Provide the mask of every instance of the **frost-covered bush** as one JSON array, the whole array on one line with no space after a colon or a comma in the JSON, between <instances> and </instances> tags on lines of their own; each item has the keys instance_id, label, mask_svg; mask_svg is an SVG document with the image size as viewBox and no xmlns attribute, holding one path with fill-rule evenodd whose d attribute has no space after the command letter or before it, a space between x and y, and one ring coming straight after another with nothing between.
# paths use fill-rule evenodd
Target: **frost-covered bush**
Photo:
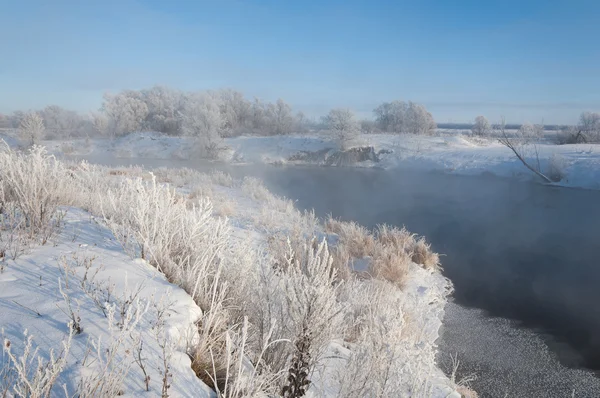
<instances>
[{"instance_id":1,"label":"frost-covered bush","mask_svg":"<svg viewBox=\"0 0 600 398\"><path fill-rule=\"evenodd\" d=\"M24 115L20 123L19 128L19 133L23 141L30 145L35 145L41 139L45 129L44 122L42 118L39 114L34 112L31 112Z\"/></svg>"},{"instance_id":2,"label":"frost-covered bush","mask_svg":"<svg viewBox=\"0 0 600 398\"><path fill-rule=\"evenodd\" d=\"M471 127L471 131L474 135L481 136L488 136L491 132L492 128L490 123L486 117L484 116L478 116L475 118L475 122L472 128Z\"/></svg>"},{"instance_id":3,"label":"frost-covered bush","mask_svg":"<svg viewBox=\"0 0 600 398\"><path fill-rule=\"evenodd\" d=\"M45 149L39 146L33 146L27 153L16 152L6 147L0 153L0 187L2 207L9 203L13 204L18 211L18 215L22 218L21 227L26 229L31 238L43 232L43 241L47 239L55 226L57 210L60 205L70 205L70 193L72 189L68 172L64 165L52 156L48 155Z\"/></svg>"},{"instance_id":4,"label":"frost-covered bush","mask_svg":"<svg viewBox=\"0 0 600 398\"><path fill-rule=\"evenodd\" d=\"M200 304L208 294L211 278L217 271L216 265L221 259L223 249L227 243L229 228L224 220L212 217L212 206L209 200L202 198L190 209L187 204L185 197L175 192L173 188L158 183L153 175L151 180L146 182L139 178L123 180L119 187L106 193L106 200L103 206L104 216L126 246L134 238L139 255L155 266L173 282L182 286Z\"/></svg>"},{"instance_id":5,"label":"frost-covered bush","mask_svg":"<svg viewBox=\"0 0 600 398\"><path fill-rule=\"evenodd\" d=\"M358 122L355 117L354 113L348 109L337 108L339 109L332 109L323 120L327 128L331 133L338 144L341 150L348 149L349 144L357 137L360 131L360 127Z\"/></svg>"},{"instance_id":6,"label":"frost-covered bush","mask_svg":"<svg viewBox=\"0 0 600 398\"><path fill-rule=\"evenodd\" d=\"M344 222L331 218L326 219L325 227L326 231L332 233L339 235L344 244L346 245L351 256L357 258L361 258L369 255L373 252L375 244L374 238L366 228L354 222Z\"/></svg>"},{"instance_id":7,"label":"frost-covered bush","mask_svg":"<svg viewBox=\"0 0 600 398\"><path fill-rule=\"evenodd\" d=\"M553 181L558 182L562 180L566 177L566 162L563 156L559 155L561 154L553 153L549 160L547 175Z\"/></svg>"},{"instance_id":8,"label":"frost-covered bush","mask_svg":"<svg viewBox=\"0 0 600 398\"><path fill-rule=\"evenodd\" d=\"M69 334L64 342L58 355L52 349L45 355L40 352L39 347L34 346L33 337L25 329L24 334L25 338L22 345L22 354L18 355L13 352L13 342L7 339L3 339L3 352L1 365L6 365L1 370L0 391L5 396L11 396L25 398L43 398L51 396L53 388L59 376L63 371L67 363L67 357L70 351L73 334ZM9 381L8 385L3 386L5 381ZM3 364L5 356L7 363Z\"/></svg>"},{"instance_id":9,"label":"frost-covered bush","mask_svg":"<svg viewBox=\"0 0 600 398\"><path fill-rule=\"evenodd\" d=\"M437 127L432 115L426 109L423 105L418 104L411 102L397 101L387 102L380 105L373 111L377 122L381 130L387 132L402 133L425 134L432 134Z\"/></svg>"},{"instance_id":10,"label":"frost-covered bush","mask_svg":"<svg viewBox=\"0 0 600 398\"><path fill-rule=\"evenodd\" d=\"M343 367L336 375L337 396L346 398L373 397L431 397L431 375L434 368L435 347L431 344L423 341L422 316L414 306L397 288L386 282L374 280L351 282L342 287L341 295L350 304L346 319L347 329L353 332L350 345L350 353Z\"/></svg>"}]
</instances>

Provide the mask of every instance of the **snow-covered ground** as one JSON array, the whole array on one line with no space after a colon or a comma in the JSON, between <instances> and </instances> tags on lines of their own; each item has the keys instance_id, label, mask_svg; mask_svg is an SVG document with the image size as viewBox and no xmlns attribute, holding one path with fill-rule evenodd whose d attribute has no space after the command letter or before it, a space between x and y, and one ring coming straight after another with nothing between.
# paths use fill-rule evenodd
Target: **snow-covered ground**
<instances>
[{"instance_id":1,"label":"snow-covered ground","mask_svg":"<svg viewBox=\"0 0 600 398\"><path fill-rule=\"evenodd\" d=\"M392 152L380 154L380 162L376 163L368 161L357 163L357 167L409 168L427 171L438 171L466 175L477 175L487 173L503 177L526 179L536 178L514 155L511 151L496 140L476 138L459 132L441 132L435 136L378 134L364 135L356 139L355 146L373 146L376 152L383 150ZM122 158L169 159L194 159L194 142L188 138L170 137L154 133L135 133L111 141L103 140L49 141L44 143L52 152L79 155L104 155ZM326 135L310 135L259 137L238 137L225 139L222 145L226 148L222 154L222 160L234 163L254 163L277 164L293 163L289 158L299 153L335 150L336 144ZM556 185L600 190L600 145L586 144L556 145L546 140L536 145L537 155L533 146L524 147L527 159L536 164L538 156L542 172L549 169L551 161L560 166L566 177Z\"/></svg>"},{"instance_id":2,"label":"snow-covered ground","mask_svg":"<svg viewBox=\"0 0 600 398\"><path fill-rule=\"evenodd\" d=\"M100 216L74 207L62 207L59 231L44 244L35 239L26 243L15 241L9 231L4 228L0 237L4 250L0 264L0 322L4 344L0 363L0 393L15 386L18 370L14 365L27 351L27 339L31 336L34 352L30 352L27 364L30 379L35 375L38 356L44 361L53 359L57 380L50 396L63 396L62 385L72 395L82 381L91 389L109 380L117 387L103 385L104 393L89 391L89 396L107 396L106 391L125 396L161 396L166 374L169 397L210 397L215 393L196 376L191 367L189 347L194 341L203 311L184 289L169 282L161 272L139 257L139 252L124 250L122 237L118 240ZM153 172L161 184L168 183L190 203L207 196L214 204L214 217L225 221L231 230L231 245L242 240L258 250L264 250L276 234L290 234L294 230L328 237L328 241L335 242L312 215L298 212L290 201L274 197L256 180L235 182L225 174L202 175L195 171L158 169ZM414 383L425 383L428 397L458 397L455 383L447 378L435 365L436 342L443 317L450 284L439 272L431 272L413 263L403 290L395 289L396 301L402 305L404 331L411 331L400 350L407 378L396 383L413 383L405 388L416 388ZM335 355L325 356L316 368L309 395L313 397L334 397L338 388L333 376L346 370L355 345L333 340L327 351ZM169 156L181 149L183 140L163 137L129 137L121 141L127 153ZM90 172L97 190L106 178L114 182L133 178L151 182L151 175L140 168L109 169L82 164L68 166L80 173ZM87 146L91 152L113 151L115 142L75 142ZM77 199L94 209L94 198ZM52 372L43 367L40 372L50 378Z\"/></svg>"},{"instance_id":3,"label":"snow-covered ground","mask_svg":"<svg viewBox=\"0 0 600 398\"><path fill-rule=\"evenodd\" d=\"M192 372L190 359L186 353L186 339L201 311L186 292L166 280L165 276L141 259L131 259L124 251L109 229L87 212L74 208L64 208L65 216L62 232L46 245L33 247L15 260L4 259L0 276L0 323L4 344L10 343L10 350L16 358L22 357L26 338L31 337L34 349L39 350L28 359L33 362L30 371L35 368L38 355L47 362L52 348L55 356L64 356L62 343L68 340L71 309L80 324L81 332L72 336L63 371L59 375L51 396L60 396L63 384L71 397L77 389L76 382L86 377L92 379L89 384L101 384L101 378L112 379L125 396L136 397L145 394L160 397L164 365L160 344L166 338L176 345L166 358L171 375L169 395L176 397L210 397L214 393ZM0 392L10 389L15 382L14 376L0 366ZM139 345L146 375L130 354L136 355ZM149 376L150 391L146 393L145 377ZM4 351L0 365L9 361ZM97 390L89 396L105 396ZM164 316L157 315L162 311L166 311Z\"/></svg>"}]
</instances>

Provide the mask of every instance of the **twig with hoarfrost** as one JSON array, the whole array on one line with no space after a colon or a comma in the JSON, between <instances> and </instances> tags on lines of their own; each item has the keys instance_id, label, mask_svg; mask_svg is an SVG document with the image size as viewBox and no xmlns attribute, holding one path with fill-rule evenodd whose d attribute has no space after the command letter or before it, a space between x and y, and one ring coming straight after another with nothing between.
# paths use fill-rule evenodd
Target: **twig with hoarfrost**
<instances>
[{"instance_id":1,"label":"twig with hoarfrost","mask_svg":"<svg viewBox=\"0 0 600 398\"><path fill-rule=\"evenodd\" d=\"M126 310L125 318L120 320L121 325L116 318L117 310L116 304L107 304L107 320L110 336L105 346L101 338L90 341L94 354L91 360L85 366L91 368L90 376L85 376L80 380L77 392L80 398L90 398L100 396L115 396L124 394L123 384L133 363L130 357L133 351L131 336L148 310L148 304L138 299Z\"/></svg>"},{"instance_id":2,"label":"twig with hoarfrost","mask_svg":"<svg viewBox=\"0 0 600 398\"><path fill-rule=\"evenodd\" d=\"M62 372L66 364L66 358L70 350L73 333L73 328L69 327L70 332L66 339L62 343L62 349L57 357L52 349L48 353L49 359L45 361L39 353L39 348L33 346L33 336L30 335L26 329L24 333L25 339L23 343L23 352L20 356L16 356L12 351L12 344L10 340L4 338L3 347L3 351L7 356L10 363L9 367L14 373L14 383L12 387L12 392L16 397L43 398L50 396L54 385Z\"/></svg>"},{"instance_id":3,"label":"twig with hoarfrost","mask_svg":"<svg viewBox=\"0 0 600 398\"><path fill-rule=\"evenodd\" d=\"M79 314L79 304L76 311L74 311L71 303L71 299L69 295L63 290L60 278L58 280L59 291L67 307L66 310L57 305L57 308L63 312L70 320L68 324L72 329L75 334L80 334L83 332L83 328L81 324L81 318ZM65 289L68 289L68 286L65 286Z\"/></svg>"},{"instance_id":4,"label":"twig with hoarfrost","mask_svg":"<svg viewBox=\"0 0 600 398\"><path fill-rule=\"evenodd\" d=\"M143 379L146 391L150 391L150 382L151 378L146 369L145 362L146 358L142 357L143 347L144 342L142 336L141 332L134 337L132 337L134 341L134 360L143 373L144 379Z\"/></svg>"},{"instance_id":5,"label":"twig with hoarfrost","mask_svg":"<svg viewBox=\"0 0 600 398\"><path fill-rule=\"evenodd\" d=\"M225 337L225 358L218 361L225 363L225 376L217 375L216 369L212 368L214 372L210 377L216 387L216 391L219 396L231 398L240 398L260 396L274 396L277 392L277 382L281 377L284 371L276 372L271 371L264 359L265 350L274 345L289 342L288 340L271 340L270 332L266 339L263 351L259 352L254 363L248 359L249 349L248 343L250 325L246 316L239 328L232 328L227 331ZM218 381L219 376L224 378L222 391L218 386ZM210 351L213 364L217 361Z\"/></svg>"},{"instance_id":6,"label":"twig with hoarfrost","mask_svg":"<svg viewBox=\"0 0 600 398\"><path fill-rule=\"evenodd\" d=\"M522 148L520 148L520 144L513 138L508 136L505 128L506 124L504 119L502 119L499 128L499 133L500 137L498 140L500 143L510 149L521 162L524 166L534 173L543 180L548 183L552 183L553 181L541 172L539 166L539 155L537 156L538 162L538 167L536 168L530 165L525 158L522 152ZM535 149L537 155L537 146L534 145Z\"/></svg>"},{"instance_id":7,"label":"twig with hoarfrost","mask_svg":"<svg viewBox=\"0 0 600 398\"><path fill-rule=\"evenodd\" d=\"M340 334L343 306L337 301L337 290L342 283L336 281L337 275L325 240L315 248L310 241L305 246L301 257L296 256L291 248L288 257L288 262L285 268L283 282L286 295L288 325L294 346L287 381L282 388L283 397L302 397L306 392L310 384L310 378L315 365L325 350L327 344Z\"/></svg>"}]
</instances>

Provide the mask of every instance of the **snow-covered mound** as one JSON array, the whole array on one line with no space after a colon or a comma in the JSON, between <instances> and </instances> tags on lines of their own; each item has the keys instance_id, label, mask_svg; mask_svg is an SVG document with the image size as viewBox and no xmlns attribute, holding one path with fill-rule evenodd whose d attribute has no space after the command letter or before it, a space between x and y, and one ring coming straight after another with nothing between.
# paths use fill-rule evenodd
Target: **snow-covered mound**
<instances>
[{"instance_id":1,"label":"snow-covered mound","mask_svg":"<svg viewBox=\"0 0 600 398\"><path fill-rule=\"evenodd\" d=\"M53 354L56 367L60 361L64 370L55 374L56 380L51 396L60 396L63 384L71 397L77 390L77 382L86 383L92 396L107 396L111 394L135 397L143 395L160 396L165 372L169 373L169 397L209 397L214 394L192 371L189 358L186 354L186 340L201 311L186 292L166 280L165 276L141 259L132 260L124 251L111 232L86 211L65 207L62 232L46 245L35 247L15 260L4 258L0 275L0 322L4 344L10 346L0 363L8 364L8 353L22 359L30 338L31 346L24 371L32 373L36 370L37 360L50 361ZM0 372L6 378L0 381L0 391L19 385L19 378L5 367ZM169 342L164 351L161 346ZM8 258L14 253L5 253Z\"/></svg>"}]
</instances>

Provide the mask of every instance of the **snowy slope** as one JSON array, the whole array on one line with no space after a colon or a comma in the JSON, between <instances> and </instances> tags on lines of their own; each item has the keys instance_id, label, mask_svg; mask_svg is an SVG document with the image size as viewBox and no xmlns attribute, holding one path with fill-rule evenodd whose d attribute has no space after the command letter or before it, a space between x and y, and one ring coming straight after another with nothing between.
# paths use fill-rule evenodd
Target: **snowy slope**
<instances>
[{"instance_id":1,"label":"snowy slope","mask_svg":"<svg viewBox=\"0 0 600 398\"><path fill-rule=\"evenodd\" d=\"M39 353L47 359L51 348L61 358L61 343L69 337L69 317L77 323L66 358L67 365L56 385L58 391L63 383L73 395L79 379L93 385L96 376L103 380L114 380L120 394L138 396L144 392L148 380L151 397L160 394L166 373L170 396L211 396L211 390L194 376L186 349L197 334L194 322L205 315L184 291L166 281L163 275L140 259L130 259L110 232L89 213L68 207L60 234L45 245L33 247L15 260L8 260L0 276L0 302L7 310L0 313L0 325L16 356L22 355L26 329L40 348ZM335 246L335 236L327 236L313 215L296 211L293 202L272 196L255 178L235 181L223 173L202 174L190 169L155 169L154 175L160 184L169 183L190 202L182 204L185 214L194 201L203 196L212 199L216 216L226 216L233 231L232 238L248 242L259 252L267 252L272 238L290 235L326 237ZM455 384L443 375L435 364L436 344L451 283L440 274L412 263L405 287L401 289L388 284L385 290L395 305L385 307L385 318L400 325L404 337L392 339L399 371L403 374L395 380L402 391L418 391L418 396L453 397ZM352 342L328 340L328 348L335 355L322 357L316 366L310 393L314 397L334 397L338 388L331 375L343 375L349 366L357 366L351 357L356 349ZM113 169L85 164L69 166L69 170L90 174L91 187L107 187L126 178L154 181L152 175L138 167ZM353 279L353 283L365 289L378 284ZM273 262L251 262L252 269L263 264L271 269ZM135 191L144 198L143 185L136 185ZM134 361L136 353L143 359L141 366ZM174 346L162 347L166 341L174 341ZM5 355L1 363L15 362ZM140 209L123 208L126 214ZM167 207L173 207L175 202L168 200ZM344 301L345 306L357 305ZM229 241L228 246L235 246L234 241Z\"/></svg>"},{"instance_id":2,"label":"snowy slope","mask_svg":"<svg viewBox=\"0 0 600 398\"><path fill-rule=\"evenodd\" d=\"M165 308L164 326L158 328L177 343L168 361L171 375L169 397L209 397L215 394L198 379L190 367L190 360L185 353L186 341L192 331L200 310L190 297L181 289L167 282L162 274L142 260L132 260L124 252L109 230L95 221L94 217L80 209L68 208L63 231L54 242L32 248L30 252L12 260L7 260L4 271L0 275L0 322L4 341L10 341L11 349L17 356L21 355L26 332L31 336L40 356L47 360L51 347L57 355L63 348L61 343L69 336L69 308L61 294L60 288L70 297L72 309L81 322L82 332L73 336L71 346L66 358L66 369L59 377L51 396L60 396L63 384L72 396L76 390L75 381L86 375L98 374L98 360L92 344L101 343L102 358L105 351L121 332L121 305L132 295L137 295L143 314L137 326L131 329L132 336L140 334L143 341L142 359L149 378L150 392L145 391L144 376L140 367L134 364L129 368L122 365L131 362L137 345L129 335L123 337L124 341L116 350L116 358L110 366L123 379L122 392L127 396L161 396L162 386L160 336L156 337L157 308ZM104 313L109 307L108 302L116 306L116 323L112 324ZM86 276L86 261L92 261ZM1 363L9 359L3 355ZM97 303L93 297L100 298L101 302ZM98 305L106 306L104 312Z\"/></svg>"}]
</instances>

